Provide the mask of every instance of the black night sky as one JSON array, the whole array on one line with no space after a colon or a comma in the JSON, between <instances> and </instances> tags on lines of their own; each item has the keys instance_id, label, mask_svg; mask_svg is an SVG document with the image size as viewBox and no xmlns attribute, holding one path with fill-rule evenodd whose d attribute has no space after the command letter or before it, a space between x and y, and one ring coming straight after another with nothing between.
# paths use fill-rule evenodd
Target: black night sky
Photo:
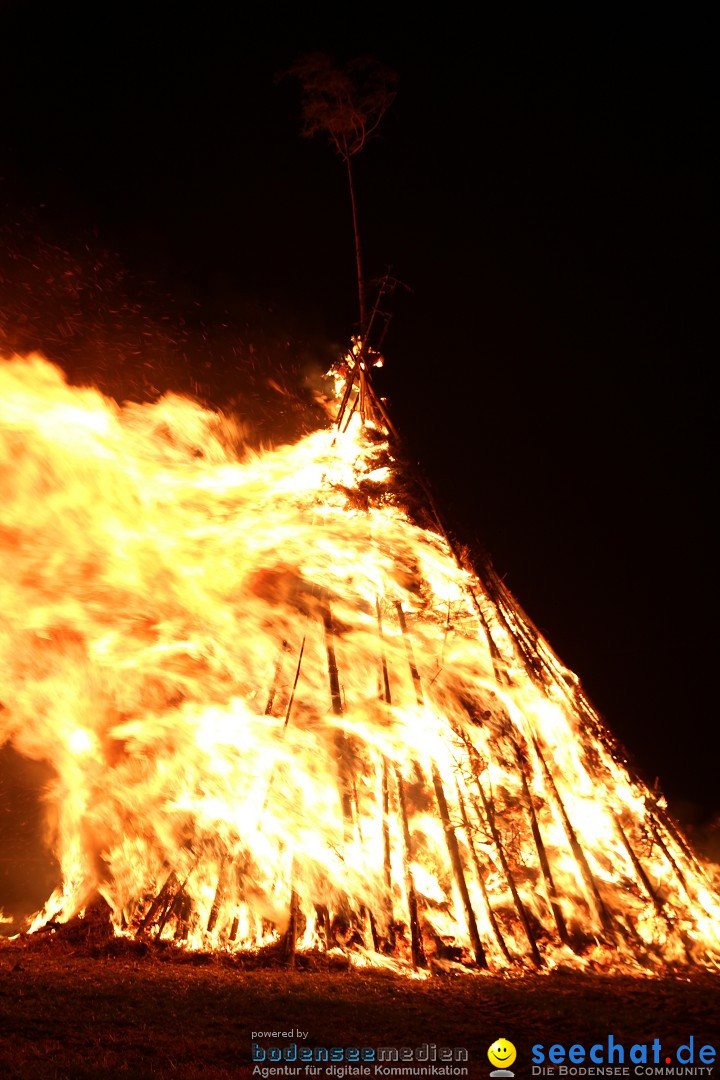
<instances>
[{"instance_id":1,"label":"black night sky","mask_svg":"<svg viewBox=\"0 0 720 1080\"><path fill-rule=\"evenodd\" d=\"M391 272L407 286L394 296L381 387L414 458L422 463L450 528L473 549L487 548L511 589L583 685L650 783L657 775L675 810L689 823L719 812L713 509L715 491L712 290L717 234L715 172L717 86L711 64L709 27L669 25L551 24L490 26L480 11L472 27L451 10L437 26L358 10L358 24L321 22L260 24L211 2L188 14L141 13L120 5L90 8L15 3L0 9L3 87L0 122L0 225L20 248L38 241L76 251L88 237L129 273L208 326L238 323L247 343L254 320L321 351L320 364L345 344L357 317L350 211L341 162L322 141L299 139L299 87L274 77L304 50L325 50L341 61L368 52L399 72L398 97L356 167L367 276ZM230 368L214 376L217 397L241 391ZM205 378L201 351L188 361Z\"/></svg>"}]
</instances>

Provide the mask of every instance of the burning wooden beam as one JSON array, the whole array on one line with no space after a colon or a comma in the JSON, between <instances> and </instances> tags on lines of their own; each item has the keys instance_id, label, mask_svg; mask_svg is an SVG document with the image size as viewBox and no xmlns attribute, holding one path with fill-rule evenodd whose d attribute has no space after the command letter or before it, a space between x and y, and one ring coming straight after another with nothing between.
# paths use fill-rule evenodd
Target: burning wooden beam
<instances>
[{"instance_id":1,"label":"burning wooden beam","mask_svg":"<svg viewBox=\"0 0 720 1080\"><path fill-rule=\"evenodd\" d=\"M475 785L479 795L483 810L481 815L477 802L473 799L473 804L478 820L485 822L490 832L506 883L511 893L515 907L529 947L532 960L537 967L543 967L543 961L524 905L520 895L507 859L503 843L494 821L494 816L481 782L479 776L474 774Z\"/></svg>"},{"instance_id":2,"label":"burning wooden beam","mask_svg":"<svg viewBox=\"0 0 720 1080\"><path fill-rule=\"evenodd\" d=\"M514 748L522 785L524 799L530 822L533 839L539 862L548 900L553 916L560 940L568 946L570 941L565 920L559 901L558 894L546 849L540 829L533 798L529 785L525 760L517 742L511 735L511 741Z\"/></svg>"},{"instance_id":3,"label":"burning wooden beam","mask_svg":"<svg viewBox=\"0 0 720 1080\"><path fill-rule=\"evenodd\" d=\"M433 760L431 764L432 779L455 881L462 903L471 944L476 963L481 967L487 967L487 960L480 938L474 911L470 899L465 878L464 869L454 828L451 821L443 785L437 766ZM424 697L421 680L415 661L411 640L401 602L395 602L398 619L406 649L408 662L415 690L418 705L424 705Z\"/></svg>"},{"instance_id":4,"label":"burning wooden beam","mask_svg":"<svg viewBox=\"0 0 720 1080\"><path fill-rule=\"evenodd\" d=\"M457 792L458 804L460 809L468 844L480 889L486 916L493 933L497 946L508 962L512 963L513 961L501 931L490 901L485 881L485 876L479 860L473 840L472 829L468 817L463 797L458 783Z\"/></svg>"},{"instance_id":5,"label":"burning wooden beam","mask_svg":"<svg viewBox=\"0 0 720 1080\"><path fill-rule=\"evenodd\" d=\"M417 969L427 967L427 962L424 950L418 912L418 901L411 866L411 839L409 830L405 784L400 771L396 768L395 772L400 821L402 830L403 844L403 864L405 879L405 885L409 914L409 924L411 939L411 951L413 967Z\"/></svg>"},{"instance_id":6,"label":"burning wooden beam","mask_svg":"<svg viewBox=\"0 0 720 1080\"><path fill-rule=\"evenodd\" d=\"M418 905L411 865L411 841L407 813L407 804L405 784L400 771L396 767L395 775L399 814L403 844L402 858L404 875L404 882L408 906L408 924L410 932L412 964L415 969L425 967L427 963L424 952L418 912ZM391 859L389 829L389 786L388 779L389 769L387 761L383 758L383 833L384 871L390 916L392 917L392 894ZM389 707L392 703L388 669L384 645L382 614L379 599L376 595L376 614L379 640L382 678L381 689L383 699Z\"/></svg>"},{"instance_id":7,"label":"burning wooden beam","mask_svg":"<svg viewBox=\"0 0 720 1080\"><path fill-rule=\"evenodd\" d=\"M342 729L338 728L335 737L335 742L343 817L345 823L346 841L352 838L353 818L352 781L350 762L350 749L347 737ZM335 649L335 634L330 605L326 601L322 615L325 632L325 640L332 712L335 717L343 718L343 707Z\"/></svg>"},{"instance_id":8,"label":"burning wooden beam","mask_svg":"<svg viewBox=\"0 0 720 1080\"><path fill-rule=\"evenodd\" d=\"M603 929L614 938L616 934L616 929L601 897L596 883L583 849L568 815L565 806L545 757L539 745L537 738L533 736L531 741L546 778L551 793L558 809L572 852L585 884L590 907Z\"/></svg>"}]
</instances>

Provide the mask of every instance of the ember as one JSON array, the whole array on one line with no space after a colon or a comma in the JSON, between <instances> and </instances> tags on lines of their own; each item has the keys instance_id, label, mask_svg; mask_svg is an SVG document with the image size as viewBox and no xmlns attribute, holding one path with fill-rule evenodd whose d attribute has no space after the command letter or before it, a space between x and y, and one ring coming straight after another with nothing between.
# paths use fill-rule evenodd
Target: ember
<instances>
[{"instance_id":1,"label":"ember","mask_svg":"<svg viewBox=\"0 0 720 1080\"><path fill-rule=\"evenodd\" d=\"M709 874L666 813L664 802L628 771L620 751L580 688L489 566L478 575L462 565L441 527L419 525L395 461L392 425L370 385L356 346L339 375L335 423L290 445L238 458L228 419L172 394L151 405L115 404L95 390L69 387L58 369L37 356L2 363L0 548L5 569L0 592L0 738L28 757L52 763L56 775L45 797L63 883L32 921L32 929L69 920L101 895L109 906L116 933L173 939L192 948L337 952L357 963L419 972L435 965L504 969L563 965L628 971L688 963L716 966L720 957L720 905Z\"/></svg>"}]
</instances>

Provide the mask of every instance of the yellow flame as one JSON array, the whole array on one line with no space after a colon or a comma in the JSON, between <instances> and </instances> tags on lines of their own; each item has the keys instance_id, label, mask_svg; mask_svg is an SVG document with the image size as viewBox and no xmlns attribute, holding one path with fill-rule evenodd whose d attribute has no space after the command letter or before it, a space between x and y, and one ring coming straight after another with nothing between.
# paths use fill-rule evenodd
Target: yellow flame
<instances>
[{"instance_id":1,"label":"yellow flame","mask_svg":"<svg viewBox=\"0 0 720 1080\"><path fill-rule=\"evenodd\" d=\"M195 947L256 948L282 940L287 948L339 949L361 963L416 970L428 962L492 966L569 963L626 969L678 962L718 963L720 906L710 875L675 831L661 803L625 770L612 741L567 671L499 582L480 582L456 561L443 536L416 526L398 497L391 450L376 427L368 438L356 410L342 429L317 430L296 444L236 458L228 419L172 394L153 405L118 405L91 388L70 388L59 371L38 356L0 364L0 554L4 568L0 591L0 739L56 769L47 804L64 883L32 923L70 918L100 893L109 903L118 932L158 933ZM363 358L358 342L347 366Z\"/></svg>"}]
</instances>

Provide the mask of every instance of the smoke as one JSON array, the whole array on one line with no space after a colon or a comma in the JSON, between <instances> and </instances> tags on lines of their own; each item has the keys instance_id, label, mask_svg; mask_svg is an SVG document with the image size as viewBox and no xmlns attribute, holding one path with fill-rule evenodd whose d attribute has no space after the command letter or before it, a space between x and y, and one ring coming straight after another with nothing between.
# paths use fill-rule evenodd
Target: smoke
<instances>
[{"instance_id":1,"label":"smoke","mask_svg":"<svg viewBox=\"0 0 720 1080\"><path fill-rule=\"evenodd\" d=\"M323 375L342 352L342 346L320 339L294 317L250 299L230 295L227 286L204 300L171 297L154 283L138 280L92 234L78 239L69 247L39 234L30 218L0 228L0 355L39 353L63 369L71 383L95 386L117 400L152 401L169 392L186 395L230 414L245 443L253 447L290 443L327 422L322 398L331 390Z\"/></svg>"}]
</instances>

